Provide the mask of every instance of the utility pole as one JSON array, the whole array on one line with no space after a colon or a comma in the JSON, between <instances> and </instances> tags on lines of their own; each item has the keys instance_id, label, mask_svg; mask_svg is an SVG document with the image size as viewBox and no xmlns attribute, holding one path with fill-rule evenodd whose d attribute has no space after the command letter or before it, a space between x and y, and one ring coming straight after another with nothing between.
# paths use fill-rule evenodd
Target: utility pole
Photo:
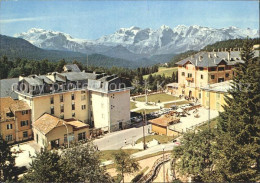
<instances>
[{"instance_id":1,"label":"utility pole","mask_svg":"<svg viewBox=\"0 0 260 183\"><path fill-rule=\"evenodd\" d=\"M145 96L146 104L148 104L148 102L147 89L145 85Z\"/></svg>"},{"instance_id":2,"label":"utility pole","mask_svg":"<svg viewBox=\"0 0 260 183\"><path fill-rule=\"evenodd\" d=\"M163 182L165 183L165 159L164 154L165 146L163 146Z\"/></svg>"},{"instance_id":3,"label":"utility pole","mask_svg":"<svg viewBox=\"0 0 260 183\"><path fill-rule=\"evenodd\" d=\"M144 128L146 116L145 112L143 112L143 149L145 150L146 149L145 138L145 128Z\"/></svg>"},{"instance_id":4,"label":"utility pole","mask_svg":"<svg viewBox=\"0 0 260 183\"><path fill-rule=\"evenodd\" d=\"M210 82L209 77L210 77L209 70L209 58L208 60L208 90L209 98L208 96L209 101L208 114L208 125L210 131L210 84L209 80Z\"/></svg>"}]
</instances>

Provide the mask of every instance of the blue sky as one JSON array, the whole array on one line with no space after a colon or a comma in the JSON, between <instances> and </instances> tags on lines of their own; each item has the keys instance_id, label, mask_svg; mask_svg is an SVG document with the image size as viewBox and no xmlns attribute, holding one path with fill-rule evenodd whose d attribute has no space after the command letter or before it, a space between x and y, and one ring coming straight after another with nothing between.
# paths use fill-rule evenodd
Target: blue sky
<instances>
[{"instance_id":1,"label":"blue sky","mask_svg":"<svg viewBox=\"0 0 260 183\"><path fill-rule=\"evenodd\" d=\"M33 27L65 32L77 38L94 39L113 33L120 28L125 27L137 26L143 28L150 28L157 29L162 25L167 25L172 28L178 25L198 25L219 28L233 26L244 28L252 28L259 29L259 6L258 1L162 1L158 0L152 1L78 1L67 0L63 1L54 0L44 1L28 0L19 1L0 1L0 33L6 35L12 36L16 33L24 32Z\"/></svg>"}]
</instances>

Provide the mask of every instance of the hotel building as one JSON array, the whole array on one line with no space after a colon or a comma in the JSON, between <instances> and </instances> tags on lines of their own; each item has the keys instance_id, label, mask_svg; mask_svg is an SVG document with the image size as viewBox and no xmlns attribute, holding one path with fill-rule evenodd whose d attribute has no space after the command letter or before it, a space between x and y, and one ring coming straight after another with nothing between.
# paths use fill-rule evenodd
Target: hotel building
<instances>
[{"instance_id":1,"label":"hotel building","mask_svg":"<svg viewBox=\"0 0 260 183\"><path fill-rule=\"evenodd\" d=\"M201 88L206 86L210 84L218 83L226 81L231 80L234 74L234 68L237 66L235 65L242 62L240 55L240 51L234 51L230 50L230 51L207 52L203 51L182 60L176 63L178 66L178 84L177 95L183 95L189 97L193 97L201 100Z\"/></svg>"},{"instance_id":2,"label":"hotel building","mask_svg":"<svg viewBox=\"0 0 260 183\"><path fill-rule=\"evenodd\" d=\"M130 123L130 90L132 87L130 82L124 78L120 78L115 75L107 75L104 73L100 73L80 71L76 65L68 65L63 68L65 72L61 73L54 72L46 75L31 75L27 77L19 77L19 81L17 86L15 86L15 91L18 95L19 100L25 101L31 109L32 112L31 117L33 122L40 118L44 113L48 113L56 117L63 119L69 119L73 118L89 125L90 128L101 129L106 132L111 132L125 128Z\"/></svg>"},{"instance_id":3,"label":"hotel building","mask_svg":"<svg viewBox=\"0 0 260 183\"><path fill-rule=\"evenodd\" d=\"M0 133L5 140L9 143L15 143L24 141L32 138L31 119L31 110L27 103L22 101L16 100L14 100L10 97L3 97L5 98L0 98Z\"/></svg>"}]
</instances>

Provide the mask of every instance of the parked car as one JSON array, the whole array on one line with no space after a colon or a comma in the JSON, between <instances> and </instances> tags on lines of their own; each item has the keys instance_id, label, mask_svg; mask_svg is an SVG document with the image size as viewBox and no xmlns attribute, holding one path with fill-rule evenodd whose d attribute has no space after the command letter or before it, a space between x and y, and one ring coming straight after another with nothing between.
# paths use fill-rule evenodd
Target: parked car
<instances>
[{"instance_id":1,"label":"parked car","mask_svg":"<svg viewBox=\"0 0 260 183\"><path fill-rule=\"evenodd\" d=\"M173 105L172 104L171 109L176 110L178 109L178 106L177 105Z\"/></svg>"}]
</instances>

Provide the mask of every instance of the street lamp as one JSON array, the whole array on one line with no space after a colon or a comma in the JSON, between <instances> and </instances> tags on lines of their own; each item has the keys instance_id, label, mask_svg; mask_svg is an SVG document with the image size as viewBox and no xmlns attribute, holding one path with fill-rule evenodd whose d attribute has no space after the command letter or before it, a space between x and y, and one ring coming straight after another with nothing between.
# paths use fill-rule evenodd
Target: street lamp
<instances>
[{"instance_id":1,"label":"street lamp","mask_svg":"<svg viewBox=\"0 0 260 183\"><path fill-rule=\"evenodd\" d=\"M165 161L164 155L165 145L162 146L163 150L163 182L165 183L165 165L164 161Z\"/></svg>"},{"instance_id":2,"label":"street lamp","mask_svg":"<svg viewBox=\"0 0 260 183\"><path fill-rule=\"evenodd\" d=\"M69 139L68 128L64 121L63 120L63 124L66 128L67 132L67 137L68 147L69 149Z\"/></svg>"}]
</instances>

